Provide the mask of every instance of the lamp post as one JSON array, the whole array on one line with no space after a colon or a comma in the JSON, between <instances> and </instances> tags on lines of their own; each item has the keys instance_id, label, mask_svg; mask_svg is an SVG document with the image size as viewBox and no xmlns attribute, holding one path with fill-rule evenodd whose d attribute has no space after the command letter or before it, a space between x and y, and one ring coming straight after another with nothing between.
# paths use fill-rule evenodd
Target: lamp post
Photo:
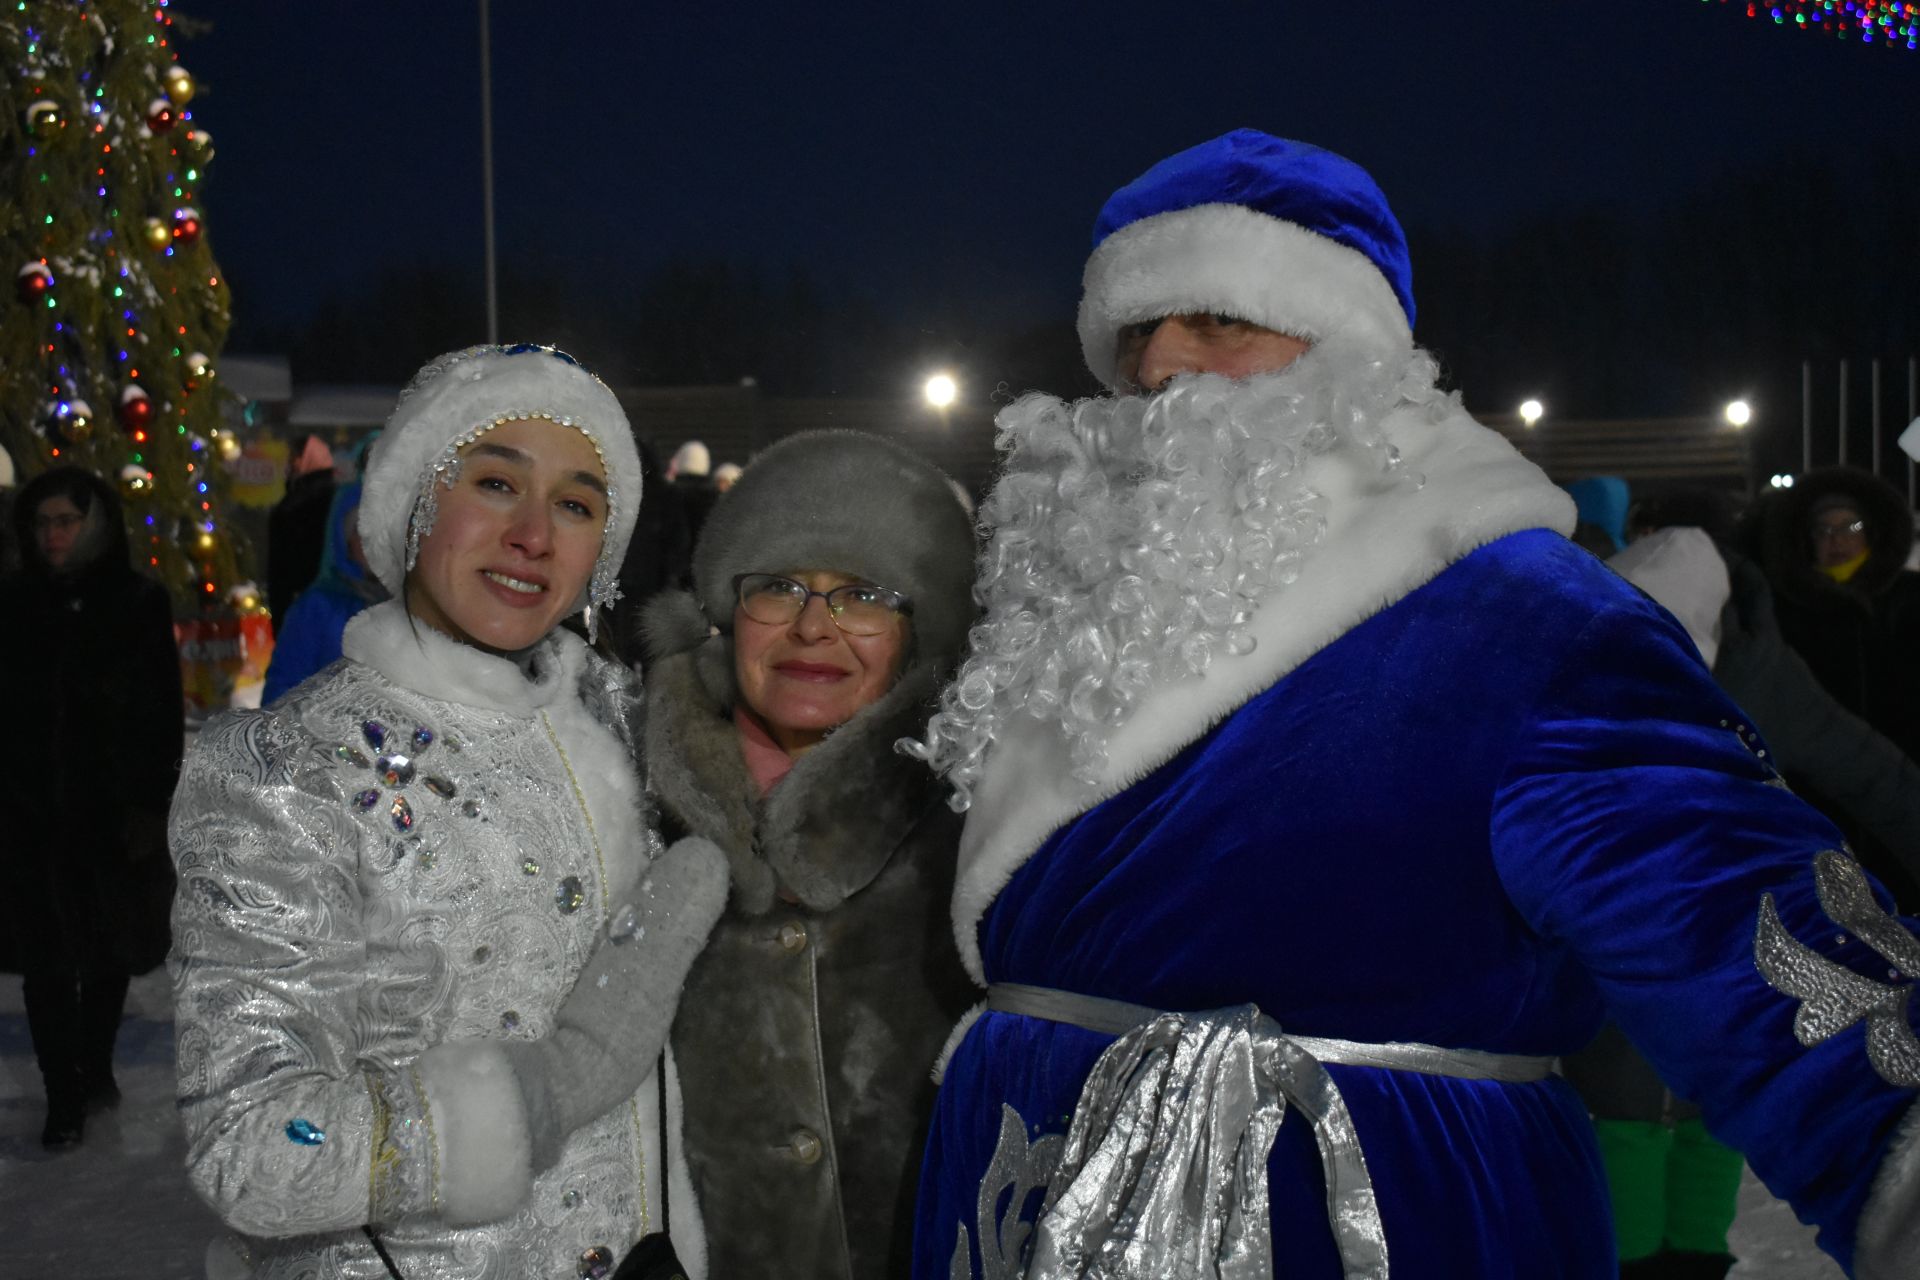
<instances>
[{"instance_id":1,"label":"lamp post","mask_svg":"<svg viewBox=\"0 0 1920 1280\"><path fill-rule=\"evenodd\" d=\"M1753 414L1751 405L1745 399L1736 399L1727 403L1723 410L1723 418L1730 425L1736 428L1744 428L1751 423Z\"/></svg>"},{"instance_id":2,"label":"lamp post","mask_svg":"<svg viewBox=\"0 0 1920 1280\"><path fill-rule=\"evenodd\" d=\"M484 256L487 340L491 345L499 342L495 215L494 210L494 171L491 87L490 21L488 0L479 0L482 120Z\"/></svg>"},{"instance_id":3,"label":"lamp post","mask_svg":"<svg viewBox=\"0 0 1920 1280\"><path fill-rule=\"evenodd\" d=\"M1519 406L1518 412L1521 419L1526 428L1533 429L1543 417L1545 410L1541 400L1529 398Z\"/></svg>"}]
</instances>

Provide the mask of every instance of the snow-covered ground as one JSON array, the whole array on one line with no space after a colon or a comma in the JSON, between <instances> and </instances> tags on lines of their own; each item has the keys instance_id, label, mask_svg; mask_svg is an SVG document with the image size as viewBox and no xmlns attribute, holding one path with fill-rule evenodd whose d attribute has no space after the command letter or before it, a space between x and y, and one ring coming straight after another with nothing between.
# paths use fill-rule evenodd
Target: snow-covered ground
<instances>
[{"instance_id":1,"label":"snow-covered ground","mask_svg":"<svg viewBox=\"0 0 1920 1280\"><path fill-rule=\"evenodd\" d=\"M190 1188L183 1173L184 1141L172 1103L172 1033L169 989L163 972L135 980L119 1041L116 1069L125 1100L118 1111L89 1121L85 1143L76 1151L54 1157L43 1152L38 1141L45 1108L23 1013L20 979L0 974L0 1279L69 1275L94 1280L188 1280L202 1276L206 1245L221 1228ZM1732 1236L1736 1280L1839 1280L1841 1273L1812 1243L1812 1234L1749 1176Z\"/></svg>"}]
</instances>

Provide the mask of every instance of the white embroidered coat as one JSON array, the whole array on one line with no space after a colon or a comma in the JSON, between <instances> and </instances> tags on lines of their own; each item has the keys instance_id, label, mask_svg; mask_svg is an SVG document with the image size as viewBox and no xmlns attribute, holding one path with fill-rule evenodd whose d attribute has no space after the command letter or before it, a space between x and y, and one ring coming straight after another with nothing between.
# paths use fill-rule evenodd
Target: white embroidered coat
<instances>
[{"instance_id":1,"label":"white embroidered coat","mask_svg":"<svg viewBox=\"0 0 1920 1280\"><path fill-rule=\"evenodd\" d=\"M509 1077L437 1078L414 1065L427 1048L448 1040L541 1038L593 948L608 911L631 895L658 845L634 763L638 682L562 630L535 646L522 667L414 625L396 601L362 613L345 632L345 657L266 710L233 712L209 723L188 755L169 832L181 884L174 914L178 1086L194 1186L239 1233L236 1275L386 1277L362 1226L371 1222L406 1278L585 1275L659 1224L662 1163L653 1079L627 1104L569 1136L556 1167L531 1175L519 1094ZM705 1250L679 1144L679 1095L669 1078L673 1237L697 1277ZM456 1227L465 1205L504 1202L518 1210L482 1226Z\"/></svg>"}]
</instances>

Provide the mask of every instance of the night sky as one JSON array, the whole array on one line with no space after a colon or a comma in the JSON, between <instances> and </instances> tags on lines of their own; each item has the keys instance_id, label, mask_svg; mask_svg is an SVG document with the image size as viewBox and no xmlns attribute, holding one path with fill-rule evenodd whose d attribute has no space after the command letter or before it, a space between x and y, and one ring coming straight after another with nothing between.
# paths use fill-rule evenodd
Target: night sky
<instances>
[{"instance_id":1,"label":"night sky","mask_svg":"<svg viewBox=\"0 0 1920 1280\"><path fill-rule=\"evenodd\" d=\"M622 307L640 278L672 257L724 259L776 271L798 263L831 288L915 325L1069 323L1094 212L1107 193L1166 153L1245 124L1329 146L1368 166L1417 236L1478 234L1597 209L1654 217L1717 180L1801 156L1909 152L1920 93L1920 52L1861 47L1744 18L1744 5L1698 0L1475 0L1471 4L1252 2L916 5L682 5L493 0L498 239L502 269L560 281L588 308ZM423 262L478 274L482 253L477 6L177 0L175 14L212 25L184 43L183 61L205 87L194 111L218 147L201 202L236 301L230 351L252 351L309 319L325 299L361 296L382 274Z\"/></svg>"}]
</instances>

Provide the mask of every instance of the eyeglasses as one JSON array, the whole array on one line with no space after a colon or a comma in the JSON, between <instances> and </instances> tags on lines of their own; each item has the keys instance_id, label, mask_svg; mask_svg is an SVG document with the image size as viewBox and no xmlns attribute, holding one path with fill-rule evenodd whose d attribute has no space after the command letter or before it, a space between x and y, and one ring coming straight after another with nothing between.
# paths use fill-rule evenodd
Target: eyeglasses
<instances>
[{"instance_id":1,"label":"eyeglasses","mask_svg":"<svg viewBox=\"0 0 1920 1280\"><path fill-rule=\"evenodd\" d=\"M1862 519L1845 523L1818 523L1812 526L1811 535L1815 542L1826 541L1858 536L1864 534L1866 526Z\"/></svg>"},{"instance_id":2,"label":"eyeglasses","mask_svg":"<svg viewBox=\"0 0 1920 1280\"><path fill-rule=\"evenodd\" d=\"M767 625L788 626L798 619L814 596L823 599L837 628L846 635L874 637L890 629L897 617L912 615L912 601L902 593L877 586L853 582L819 593L792 579L776 574L750 573L738 575L733 579L739 608L749 619Z\"/></svg>"},{"instance_id":3,"label":"eyeglasses","mask_svg":"<svg viewBox=\"0 0 1920 1280\"><path fill-rule=\"evenodd\" d=\"M65 532L75 529L84 523L86 519L85 515L66 513L48 516L44 515L36 516L33 521L33 528L36 533Z\"/></svg>"}]
</instances>

